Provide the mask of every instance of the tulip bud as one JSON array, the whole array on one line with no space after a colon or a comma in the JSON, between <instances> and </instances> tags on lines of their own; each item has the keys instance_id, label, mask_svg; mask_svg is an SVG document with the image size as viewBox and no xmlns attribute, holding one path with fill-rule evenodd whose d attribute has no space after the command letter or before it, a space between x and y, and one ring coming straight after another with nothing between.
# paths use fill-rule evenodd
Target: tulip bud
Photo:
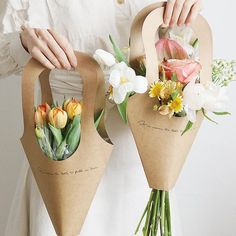
<instances>
[{"instance_id":1,"label":"tulip bud","mask_svg":"<svg viewBox=\"0 0 236 236\"><path fill-rule=\"evenodd\" d=\"M74 98L70 99L66 101L65 101L64 105L64 109L67 113L69 117L71 120L77 115L81 115L82 110L82 106L80 101Z\"/></svg>"},{"instance_id":2,"label":"tulip bud","mask_svg":"<svg viewBox=\"0 0 236 236\"><path fill-rule=\"evenodd\" d=\"M36 110L35 113L35 124L39 127L43 127L48 119L48 114L51 109L49 105L46 102L45 104L39 105Z\"/></svg>"},{"instance_id":3,"label":"tulip bud","mask_svg":"<svg viewBox=\"0 0 236 236\"><path fill-rule=\"evenodd\" d=\"M58 129L62 129L66 126L67 122L67 114L63 109L59 107L56 107L54 108L50 111L48 116L50 124L56 128Z\"/></svg>"},{"instance_id":4,"label":"tulip bud","mask_svg":"<svg viewBox=\"0 0 236 236\"><path fill-rule=\"evenodd\" d=\"M36 137L39 139L41 139L45 137L45 135L43 129L37 126L36 125L35 131Z\"/></svg>"}]
</instances>

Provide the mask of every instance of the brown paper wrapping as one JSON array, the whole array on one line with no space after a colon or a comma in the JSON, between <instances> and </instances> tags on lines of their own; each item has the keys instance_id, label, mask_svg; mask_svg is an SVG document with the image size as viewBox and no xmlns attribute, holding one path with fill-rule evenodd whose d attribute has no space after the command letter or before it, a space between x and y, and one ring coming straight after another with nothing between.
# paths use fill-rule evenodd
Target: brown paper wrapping
<instances>
[{"instance_id":1,"label":"brown paper wrapping","mask_svg":"<svg viewBox=\"0 0 236 236\"><path fill-rule=\"evenodd\" d=\"M166 116L163 116L152 110L155 100L150 98L147 94L136 94L129 99L127 111L129 123L139 152L145 172L150 188L169 191L173 188L175 184L201 124L203 119L202 115L198 113L198 118L192 129L182 136L181 135L188 121L186 117L174 117L170 119ZM160 3L151 5L141 11L134 20L131 31L131 49L130 64L137 67L137 59L146 54L146 60L147 78L150 84L159 79L158 66L158 60L155 45L155 39L159 26L163 24L164 3ZM200 61L202 65L201 78L201 83L206 83L211 80L212 44L212 37L210 27L202 16L199 16L192 27L200 43Z\"/></svg>"},{"instance_id":2,"label":"brown paper wrapping","mask_svg":"<svg viewBox=\"0 0 236 236\"><path fill-rule=\"evenodd\" d=\"M69 158L63 161L53 161L48 159L42 152L37 142L34 132L34 89L36 80L40 78L42 93L42 102L52 103L52 96L49 84L49 70L47 70L39 63L32 58L23 70L22 90L24 123L24 133L21 141L32 170L55 230L58 236L77 236L80 232L86 216L97 189L99 183L102 177L112 150L112 145L104 141L97 132L94 123L94 111L100 111L104 108L105 98L103 74L98 64L88 55L76 52L76 56L78 60L78 65L76 69L83 80L83 108L81 124L81 142L76 152Z\"/></svg>"}]
</instances>

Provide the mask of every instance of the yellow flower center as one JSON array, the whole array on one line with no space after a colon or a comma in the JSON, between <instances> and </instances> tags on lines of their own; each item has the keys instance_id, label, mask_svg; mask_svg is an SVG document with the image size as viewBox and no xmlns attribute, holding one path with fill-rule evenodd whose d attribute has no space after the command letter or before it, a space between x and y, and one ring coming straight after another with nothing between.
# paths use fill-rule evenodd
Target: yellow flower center
<instances>
[{"instance_id":1,"label":"yellow flower center","mask_svg":"<svg viewBox=\"0 0 236 236\"><path fill-rule=\"evenodd\" d=\"M121 76L120 80L120 84L123 84L128 82L127 78L123 76Z\"/></svg>"},{"instance_id":2,"label":"yellow flower center","mask_svg":"<svg viewBox=\"0 0 236 236\"><path fill-rule=\"evenodd\" d=\"M183 101L182 97L178 96L173 100L168 104L168 105L170 109L171 110L175 112L176 113L178 113L182 111L183 109Z\"/></svg>"},{"instance_id":3,"label":"yellow flower center","mask_svg":"<svg viewBox=\"0 0 236 236\"><path fill-rule=\"evenodd\" d=\"M153 84L149 92L149 96L152 98L156 98L155 97L159 98L162 90L163 88L163 84L162 82L158 82L154 84Z\"/></svg>"}]
</instances>

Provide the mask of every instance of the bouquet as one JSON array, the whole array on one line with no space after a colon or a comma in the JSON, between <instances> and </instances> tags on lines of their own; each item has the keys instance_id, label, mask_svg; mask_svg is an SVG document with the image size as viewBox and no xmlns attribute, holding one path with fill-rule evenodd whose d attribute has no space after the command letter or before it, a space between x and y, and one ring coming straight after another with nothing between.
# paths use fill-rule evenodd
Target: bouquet
<instances>
[{"instance_id":1,"label":"bouquet","mask_svg":"<svg viewBox=\"0 0 236 236\"><path fill-rule=\"evenodd\" d=\"M100 49L95 52L94 57L100 64L109 78L108 98L117 105L121 118L130 125L140 154L150 187L153 188L148 202L135 233L137 234L144 220L143 232L143 236L153 236L159 233L163 236L172 236L169 191L174 185L199 128L203 117L215 123L217 123L208 115L209 111L215 115L229 115L228 109L229 107L226 87L233 79L236 74L235 61L215 60L211 66L200 64L205 54L205 62L211 64L211 45L209 40L209 51L204 54L202 44L211 38L209 29L202 17L197 20L202 24L205 34L199 34L200 38L194 35L192 29L187 27L180 27L166 30L155 44L156 57L153 53L152 42L153 35L145 35L145 31L149 34L151 25L155 29L157 23L162 21L163 9L155 10L149 14L143 14L151 8L146 8L135 18L132 31L137 37L137 27L143 30L145 50L151 55L143 55L133 58L132 53L138 56L137 52L133 52L135 45L141 52L139 38L131 38L130 55L126 55L127 51L121 50L110 36L114 51L114 55ZM143 21L139 19L145 15L147 19ZM212 74L206 72L212 69ZM199 26L194 29L199 31ZM157 64L155 57L159 59ZM150 74L151 68L154 73ZM206 83L202 82L204 77ZM141 21L142 26L138 25Z\"/></svg>"},{"instance_id":2,"label":"bouquet","mask_svg":"<svg viewBox=\"0 0 236 236\"><path fill-rule=\"evenodd\" d=\"M64 160L70 157L75 151L79 145L81 132L81 121L82 105L82 101L75 98L71 98L69 99L65 99L62 105L60 106L53 104L50 107L47 103L39 105L35 109L35 132L38 143L40 147L49 159L59 161ZM95 127L98 128L99 124L104 113L104 109L95 119Z\"/></svg>"},{"instance_id":3,"label":"bouquet","mask_svg":"<svg viewBox=\"0 0 236 236\"><path fill-rule=\"evenodd\" d=\"M80 76L83 81L83 101L73 98L64 99L63 104L54 103L49 81L49 77L50 71L43 67L40 63L32 58L25 67L23 72L22 87L22 99L24 123L24 133L21 139L22 144L30 165L53 225L58 236L75 236L79 234L83 225L86 216L104 172L112 150L112 145L106 132L104 125L105 89L104 76L99 66L95 60L86 54L75 52L78 62L78 67L74 70L78 71ZM41 105L35 107L34 94L35 84L38 79L40 81L42 98Z\"/></svg>"}]
</instances>

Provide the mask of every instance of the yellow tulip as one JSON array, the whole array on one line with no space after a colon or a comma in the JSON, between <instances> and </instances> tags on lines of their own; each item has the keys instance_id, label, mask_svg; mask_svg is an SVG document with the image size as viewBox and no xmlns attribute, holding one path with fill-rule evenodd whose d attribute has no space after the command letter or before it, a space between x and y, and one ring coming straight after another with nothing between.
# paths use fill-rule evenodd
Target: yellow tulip
<instances>
[{"instance_id":1,"label":"yellow tulip","mask_svg":"<svg viewBox=\"0 0 236 236\"><path fill-rule=\"evenodd\" d=\"M35 122L36 126L41 127L43 127L47 121L48 119L48 115L51 109L49 105L46 102L45 104L39 105L36 110L35 113Z\"/></svg>"},{"instance_id":2,"label":"yellow tulip","mask_svg":"<svg viewBox=\"0 0 236 236\"><path fill-rule=\"evenodd\" d=\"M82 109L82 105L80 101L74 98L70 99L67 99L69 100L65 101L64 105L64 109L67 113L69 118L72 119L77 115L81 115Z\"/></svg>"},{"instance_id":3,"label":"yellow tulip","mask_svg":"<svg viewBox=\"0 0 236 236\"><path fill-rule=\"evenodd\" d=\"M48 116L50 124L56 128L61 129L62 129L66 126L67 122L67 113L60 107L56 107L54 108L50 111Z\"/></svg>"}]
</instances>

